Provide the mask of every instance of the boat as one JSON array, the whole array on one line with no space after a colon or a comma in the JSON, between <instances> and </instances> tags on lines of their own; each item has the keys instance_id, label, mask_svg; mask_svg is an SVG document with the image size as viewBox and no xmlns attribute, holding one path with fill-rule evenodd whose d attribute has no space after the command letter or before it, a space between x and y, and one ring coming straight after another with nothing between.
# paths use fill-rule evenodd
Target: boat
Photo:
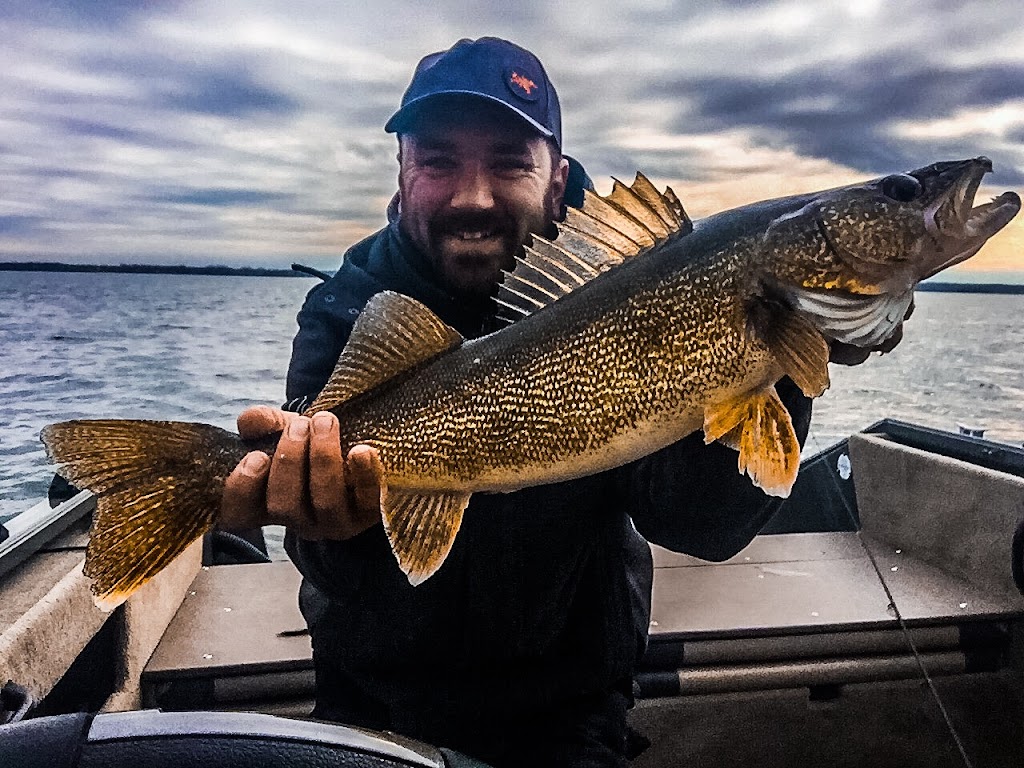
<instances>
[{"instance_id":1,"label":"boat","mask_svg":"<svg viewBox=\"0 0 1024 768\"><path fill-rule=\"evenodd\" d=\"M790 499L746 549L723 563L709 563L654 547L656 571L648 652L635 680L631 726L651 744L632 764L640 768L681 765L716 766L1020 766L1024 755L1024 448L885 419L805 459ZM80 493L37 505L0 540L0 673L6 681L0 730L0 766L263 766L479 766L467 757L392 735L309 721L314 686L309 644L295 600L300 577L288 561L221 564L211 538L195 544L119 609L105 614L94 606L81 568L92 496Z\"/></svg>"}]
</instances>

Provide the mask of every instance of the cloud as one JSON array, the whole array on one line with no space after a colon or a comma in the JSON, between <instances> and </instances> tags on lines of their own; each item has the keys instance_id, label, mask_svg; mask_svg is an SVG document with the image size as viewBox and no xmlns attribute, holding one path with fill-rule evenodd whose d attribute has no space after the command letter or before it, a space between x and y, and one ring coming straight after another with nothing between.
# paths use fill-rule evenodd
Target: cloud
<instances>
[{"instance_id":1,"label":"cloud","mask_svg":"<svg viewBox=\"0 0 1024 768\"><path fill-rule=\"evenodd\" d=\"M0 235L12 236L17 235L34 234L37 230L41 218L36 216L14 215L0 216Z\"/></svg>"},{"instance_id":2,"label":"cloud","mask_svg":"<svg viewBox=\"0 0 1024 768\"><path fill-rule=\"evenodd\" d=\"M509 4L410 4L393 0L341 6L328 0L201 0L173 3L15 0L0 7L7 51L0 75L0 187L0 259L27 254L53 259L285 263L300 256L330 269L348 244L384 224L384 208L395 187L395 139L381 132L420 57L463 38L495 33L536 50L560 90L567 150L583 162L601 190L640 169L656 180L682 188L702 213L764 196L811 189L952 157L988 154L995 162L994 185L1024 185L1024 32L1009 4L933 2L731 2L714 4L640 0L626 4L601 0L555 6L541 0Z\"/></svg>"},{"instance_id":3,"label":"cloud","mask_svg":"<svg viewBox=\"0 0 1024 768\"><path fill-rule=\"evenodd\" d=\"M278 204L290 197L282 194L245 189L207 188L175 192L167 191L152 195L150 199L155 202L177 204L218 207L241 206L259 206L269 203Z\"/></svg>"}]
</instances>

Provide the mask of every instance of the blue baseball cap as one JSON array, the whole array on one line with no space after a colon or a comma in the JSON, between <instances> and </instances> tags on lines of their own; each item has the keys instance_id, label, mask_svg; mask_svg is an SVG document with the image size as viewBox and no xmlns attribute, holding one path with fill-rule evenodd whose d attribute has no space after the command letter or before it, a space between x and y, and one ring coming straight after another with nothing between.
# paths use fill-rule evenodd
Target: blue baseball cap
<instances>
[{"instance_id":1,"label":"blue baseball cap","mask_svg":"<svg viewBox=\"0 0 1024 768\"><path fill-rule=\"evenodd\" d=\"M411 82L403 96L400 109L386 122L385 131L391 133L406 133L415 121L422 106L428 101L440 96L462 96L479 97L507 108L545 137L550 138L561 148L561 118L558 97L539 59L527 50L508 41L492 37L483 37L476 40L462 39L449 49L426 56L419 62Z\"/></svg>"}]
</instances>

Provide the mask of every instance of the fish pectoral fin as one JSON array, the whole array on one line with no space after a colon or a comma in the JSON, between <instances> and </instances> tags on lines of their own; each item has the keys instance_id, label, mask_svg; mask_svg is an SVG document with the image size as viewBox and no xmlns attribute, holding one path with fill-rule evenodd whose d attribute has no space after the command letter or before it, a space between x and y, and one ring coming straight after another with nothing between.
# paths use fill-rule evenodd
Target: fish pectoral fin
<instances>
[{"instance_id":1,"label":"fish pectoral fin","mask_svg":"<svg viewBox=\"0 0 1024 768\"><path fill-rule=\"evenodd\" d=\"M325 387L304 414L308 416L334 407L425 361L462 344L464 338L419 301L393 291L385 291L374 295L359 315L346 344Z\"/></svg>"},{"instance_id":2,"label":"fish pectoral fin","mask_svg":"<svg viewBox=\"0 0 1024 768\"><path fill-rule=\"evenodd\" d=\"M763 281L759 290L747 305L747 330L766 344L784 371L808 397L818 397L829 387L828 363L830 351L828 342L810 317L792 307L791 300L780 287L769 281Z\"/></svg>"},{"instance_id":3,"label":"fish pectoral fin","mask_svg":"<svg viewBox=\"0 0 1024 768\"><path fill-rule=\"evenodd\" d=\"M388 488L382 495L382 508L385 528L394 554L401 569L415 587L434 574L447 558L460 527L464 511L472 494L461 492L428 492L412 489Z\"/></svg>"},{"instance_id":4,"label":"fish pectoral fin","mask_svg":"<svg viewBox=\"0 0 1024 768\"><path fill-rule=\"evenodd\" d=\"M717 440L739 451L738 471L749 475L753 483L771 496L788 497L799 470L800 446L789 414L773 386L706 408L704 426L705 444Z\"/></svg>"},{"instance_id":5,"label":"fish pectoral fin","mask_svg":"<svg viewBox=\"0 0 1024 768\"><path fill-rule=\"evenodd\" d=\"M787 311L779 318L767 335L767 341L774 355L787 375L792 379L806 396L813 398L822 395L830 383L828 365L830 351L828 343L810 320L797 312Z\"/></svg>"}]
</instances>

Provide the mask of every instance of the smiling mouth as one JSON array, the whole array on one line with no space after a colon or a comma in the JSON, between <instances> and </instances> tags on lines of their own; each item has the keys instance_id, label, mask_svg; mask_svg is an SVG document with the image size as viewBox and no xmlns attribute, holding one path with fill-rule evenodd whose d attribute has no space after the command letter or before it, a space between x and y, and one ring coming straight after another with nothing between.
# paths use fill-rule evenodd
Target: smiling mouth
<instances>
[{"instance_id":1,"label":"smiling mouth","mask_svg":"<svg viewBox=\"0 0 1024 768\"><path fill-rule=\"evenodd\" d=\"M497 233L493 230L486 230L484 231L460 231L451 233L449 234L459 240L468 241L476 241L481 240L495 236Z\"/></svg>"}]
</instances>

